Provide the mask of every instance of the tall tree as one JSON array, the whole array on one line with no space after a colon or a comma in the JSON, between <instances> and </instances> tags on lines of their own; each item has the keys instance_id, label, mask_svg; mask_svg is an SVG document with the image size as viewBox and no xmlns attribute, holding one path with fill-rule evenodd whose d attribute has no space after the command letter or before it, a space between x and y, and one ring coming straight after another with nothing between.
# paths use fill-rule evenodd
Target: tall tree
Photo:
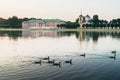
<instances>
[{"instance_id":1,"label":"tall tree","mask_svg":"<svg viewBox=\"0 0 120 80\"><path fill-rule=\"evenodd\" d=\"M8 27L11 28L20 28L21 24L18 18L19 17L14 16L13 17L8 19L7 21L8 23Z\"/></svg>"},{"instance_id":2,"label":"tall tree","mask_svg":"<svg viewBox=\"0 0 120 80\"><path fill-rule=\"evenodd\" d=\"M7 24L6 21L6 19L0 18L0 28L6 28Z\"/></svg>"},{"instance_id":3,"label":"tall tree","mask_svg":"<svg viewBox=\"0 0 120 80\"><path fill-rule=\"evenodd\" d=\"M99 26L99 21L100 23L98 15L94 15L93 18L92 22L93 20L93 26L94 28Z\"/></svg>"},{"instance_id":4,"label":"tall tree","mask_svg":"<svg viewBox=\"0 0 120 80\"><path fill-rule=\"evenodd\" d=\"M79 18L77 18L75 22L75 23L79 23Z\"/></svg>"}]
</instances>

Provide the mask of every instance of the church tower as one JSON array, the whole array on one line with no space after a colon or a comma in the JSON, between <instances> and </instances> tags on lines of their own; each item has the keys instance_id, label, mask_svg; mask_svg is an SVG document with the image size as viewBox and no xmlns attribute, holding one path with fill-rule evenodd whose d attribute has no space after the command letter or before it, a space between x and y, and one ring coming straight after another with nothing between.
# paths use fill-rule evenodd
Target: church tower
<instances>
[{"instance_id":1,"label":"church tower","mask_svg":"<svg viewBox=\"0 0 120 80\"><path fill-rule=\"evenodd\" d=\"M82 28L84 19L84 16L82 14L82 10L81 8L81 13L79 17L79 20L80 28Z\"/></svg>"}]
</instances>

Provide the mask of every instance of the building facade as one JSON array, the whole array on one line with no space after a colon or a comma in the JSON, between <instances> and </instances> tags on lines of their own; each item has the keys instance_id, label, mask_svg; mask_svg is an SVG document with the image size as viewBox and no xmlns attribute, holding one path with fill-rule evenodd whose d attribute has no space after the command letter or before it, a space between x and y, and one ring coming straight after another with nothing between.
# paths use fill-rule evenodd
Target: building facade
<instances>
[{"instance_id":1,"label":"building facade","mask_svg":"<svg viewBox=\"0 0 120 80\"><path fill-rule=\"evenodd\" d=\"M45 22L40 19L36 20L37 19L33 19L31 20L30 20L22 22L22 28L41 28L45 26L44 23Z\"/></svg>"},{"instance_id":2,"label":"building facade","mask_svg":"<svg viewBox=\"0 0 120 80\"><path fill-rule=\"evenodd\" d=\"M83 24L91 24L92 19L91 18L89 15L84 16L83 17L82 12L81 10L81 15L79 16L79 20L80 28L84 27L83 26Z\"/></svg>"},{"instance_id":3,"label":"building facade","mask_svg":"<svg viewBox=\"0 0 120 80\"><path fill-rule=\"evenodd\" d=\"M65 21L58 19L34 19L30 20L22 22L22 28L57 28L57 26L61 24L65 24Z\"/></svg>"}]
</instances>

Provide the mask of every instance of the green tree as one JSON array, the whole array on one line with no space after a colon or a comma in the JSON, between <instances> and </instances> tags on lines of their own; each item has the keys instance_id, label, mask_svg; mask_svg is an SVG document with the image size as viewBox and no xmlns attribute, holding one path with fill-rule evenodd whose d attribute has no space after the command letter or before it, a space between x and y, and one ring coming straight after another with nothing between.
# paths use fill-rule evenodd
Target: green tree
<instances>
[{"instance_id":1,"label":"green tree","mask_svg":"<svg viewBox=\"0 0 120 80\"><path fill-rule=\"evenodd\" d=\"M0 28L6 28L7 26L6 19L0 18Z\"/></svg>"},{"instance_id":2,"label":"green tree","mask_svg":"<svg viewBox=\"0 0 120 80\"><path fill-rule=\"evenodd\" d=\"M77 18L75 22L75 23L79 23L79 18Z\"/></svg>"},{"instance_id":3,"label":"green tree","mask_svg":"<svg viewBox=\"0 0 120 80\"><path fill-rule=\"evenodd\" d=\"M93 26L94 28L99 26L99 21L100 23L98 15L94 15L93 18L92 23L93 21Z\"/></svg>"},{"instance_id":4,"label":"green tree","mask_svg":"<svg viewBox=\"0 0 120 80\"><path fill-rule=\"evenodd\" d=\"M21 23L18 18L19 17L14 16L13 17L8 19L7 21L9 29L10 28L21 28Z\"/></svg>"},{"instance_id":5,"label":"green tree","mask_svg":"<svg viewBox=\"0 0 120 80\"><path fill-rule=\"evenodd\" d=\"M71 22L69 21L64 24L61 24L57 27L64 28L78 28L79 26L79 24L75 22Z\"/></svg>"},{"instance_id":6,"label":"green tree","mask_svg":"<svg viewBox=\"0 0 120 80\"><path fill-rule=\"evenodd\" d=\"M93 17L93 21L95 21L95 22L99 21L99 19L98 15L94 15Z\"/></svg>"}]
</instances>

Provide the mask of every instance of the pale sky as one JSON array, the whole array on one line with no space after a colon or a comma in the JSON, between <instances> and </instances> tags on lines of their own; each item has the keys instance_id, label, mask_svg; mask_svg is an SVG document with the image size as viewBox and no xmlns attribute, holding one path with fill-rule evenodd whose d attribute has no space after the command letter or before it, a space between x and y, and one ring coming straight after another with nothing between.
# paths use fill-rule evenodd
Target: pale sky
<instances>
[{"instance_id":1,"label":"pale sky","mask_svg":"<svg viewBox=\"0 0 120 80\"><path fill-rule=\"evenodd\" d=\"M0 0L0 17L6 18L14 16L17 16L21 18L26 17L45 18L57 18L69 21L75 21L76 18L80 15L81 9L82 8L83 15L87 15L87 14L91 16L91 17L95 14L99 15L99 18L102 19L110 20L114 18L120 18L120 0Z\"/></svg>"}]
</instances>

